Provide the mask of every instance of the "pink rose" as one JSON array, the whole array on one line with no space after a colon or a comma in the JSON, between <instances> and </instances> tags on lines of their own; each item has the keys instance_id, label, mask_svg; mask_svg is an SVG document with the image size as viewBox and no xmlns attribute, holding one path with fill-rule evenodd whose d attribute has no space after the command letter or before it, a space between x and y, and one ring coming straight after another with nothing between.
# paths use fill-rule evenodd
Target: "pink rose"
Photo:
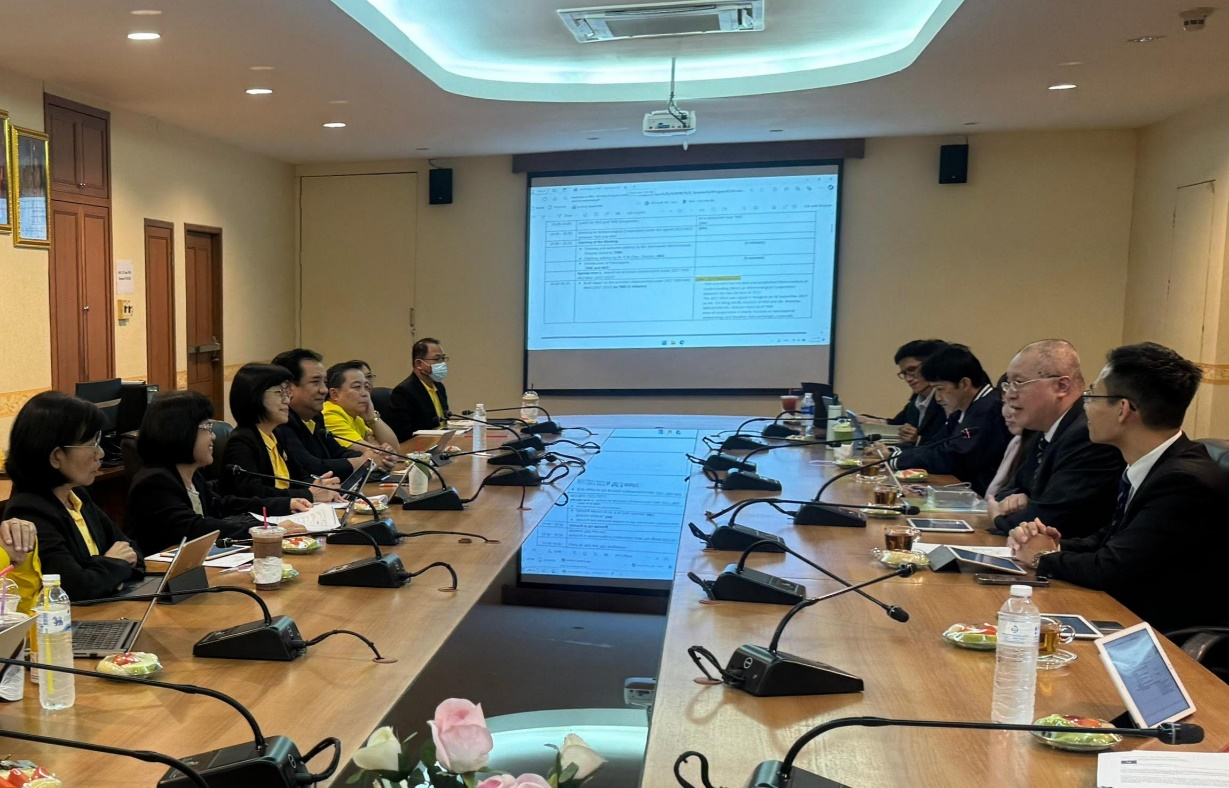
<instances>
[{"instance_id":1,"label":"pink rose","mask_svg":"<svg viewBox=\"0 0 1229 788\"><path fill-rule=\"evenodd\" d=\"M538 775L526 774L515 778L509 775L502 775L491 777L477 784L476 788L550 788L549 783L543 778Z\"/></svg>"},{"instance_id":2,"label":"pink rose","mask_svg":"<svg viewBox=\"0 0 1229 788\"><path fill-rule=\"evenodd\" d=\"M474 772L487 764L493 744L492 736L487 728L480 704L476 705L466 699L447 699L437 707L433 721L429 722L436 751L437 760L444 769L455 774Z\"/></svg>"}]
</instances>

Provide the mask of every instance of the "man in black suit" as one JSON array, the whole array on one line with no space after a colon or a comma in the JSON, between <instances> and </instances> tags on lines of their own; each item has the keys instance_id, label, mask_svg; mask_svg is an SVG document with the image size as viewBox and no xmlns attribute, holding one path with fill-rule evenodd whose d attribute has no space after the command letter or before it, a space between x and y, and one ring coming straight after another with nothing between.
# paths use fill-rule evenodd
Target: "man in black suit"
<instances>
[{"instance_id":1,"label":"man in black suit","mask_svg":"<svg viewBox=\"0 0 1229 788\"><path fill-rule=\"evenodd\" d=\"M1038 519L1013 529L1008 540L1018 560L1035 567L1038 573L1108 593L1160 631L1169 631L1190 626L1229 626L1229 612L1224 605L1225 582L1214 565L1201 566L1201 560L1224 541L1223 515L1229 505L1227 479L1202 444L1191 441L1180 431L1186 410L1196 393L1202 376L1199 367L1169 349L1151 342L1117 348L1109 353L1107 366L1084 395L1089 433L1095 443L1115 447L1126 461L1114 511L1098 523L1099 530L1084 538L1063 538L1059 530Z\"/></svg>"},{"instance_id":2,"label":"man in black suit","mask_svg":"<svg viewBox=\"0 0 1229 788\"><path fill-rule=\"evenodd\" d=\"M900 426L900 443L922 445L946 435L946 414L934 401L931 383L922 376L922 367L925 361L936 352L946 346L946 342L935 339L908 341L897 350L894 359L899 371L896 375L909 386L912 395L902 410L894 417L886 421L887 425Z\"/></svg>"},{"instance_id":3,"label":"man in black suit","mask_svg":"<svg viewBox=\"0 0 1229 788\"><path fill-rule=\"evenodd\" d=\"M417 431L437 429L445 420L449 408L446 389L443 382L447 374L447 357L436 338L424 338L417 341L412 348L413 372L393 389L390 400L393 409L384 417L397 435L407 438Z\"/></svg>"},{"instance_id":4,"label":"man in black suit","mask_svg":"<svg viewBox=\"0 0 1229 788\"><path fill-rule=\"evenodd\" d=\"M980 496L994 477L1011 436L1004 422L1001 400L976 356L964 345L952 344L939 349L923 363L921 374L933 391L934 401L947 415L945 433L940 440L949 436L953 439L912 448L897 448L889 465L893 470L919 468L935 474L950 474L969 484ZM957 434L966 429L974 431L969 437L955 438Z\"/></svg>"},{"instance_id":5,"label":"man in black suit","mask_svg":"<svg viewBox=\"0 0 1229 788\"><path fill-rule=\"evenodd\" d=\"M1121 454L1111 446L1094 444L1089 439L1087 419L1080 394L1084 386L1078 354L1073 346L1063 340L1042 340L1022 348L1010 363L1002 386L1004 403L1014 411L1016 423L1023 429L1037 432L1020 449L1025 456L1014 478L1005 484L998 494L987 499L988 513L996 531L1004 534L1022 523L1039 518L1071 537L1084 536L1096 530L1114 510L1118 481L1124 466Z\"/></svg>"}]
</instances>

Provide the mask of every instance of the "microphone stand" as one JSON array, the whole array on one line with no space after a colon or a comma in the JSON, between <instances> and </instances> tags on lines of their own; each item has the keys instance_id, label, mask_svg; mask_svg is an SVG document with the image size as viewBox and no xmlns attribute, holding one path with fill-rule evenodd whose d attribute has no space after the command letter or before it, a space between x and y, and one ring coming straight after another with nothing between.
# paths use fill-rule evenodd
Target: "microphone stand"
<instances>
[{"instance_id":1,"label":"microphone stand","mask_svg":"<svg viewBox=\"0 0 1229 788\"><path fill-rule=\"evenodd\" d=\"M706 474L721 490L732 490L782 491L781 481L757 475L755 463L750 462L750 458L757 454L773 450L812 446L835 446L847 443L854 443L866 440L878 440L881 436L875 434L860 438L853 438L834 440L818 440L798 441L776 446L763 446L750 452L740 459L720 453L713 454L703 460L702 465ZM719 479L709 472L729 471L724 479ZM702 462L688 455L693 462Z\"/></svg>"},{"instance_id":2,"label":"microphone stand","mask_svg":"<svg viewBox=\"0 0 1229 788\"><path fill-rule=\"evenodd\" d=\"M561 434L564 428L554 421L551 415L543 406L520 406L518 407L510 407L490 409L486 410L487 413L514 411L519 411L527 407L545 414L548 421L533 424L527 424L521 428L521 433L529 435L545 434ZM523 420L516 419L524 424Z\"/></svg>"},{"instance_id":3,"label":"microphone stand","mask_svg":"<svg viewBox=\"0 0 1229 788\"><path fill-rule=\"evenodd\" d=\"M913 564L904 564L892 572L821 596L802 600L787 612L778 626L768 647L745 644L734 651L725 668L721 668L710 651L700 646L691 646L687 653L709 681L718 681L704 666L705 659L716 669L725 684L758 697L855 693L865 691L861 678L828 665L778 651L777 645L787 623L801 610L820 602L896 577L908 577L917 569Z\"/></svg>"},{"instance_id":4,"label":"microphone stand","mask_svg":"<svg viewBox=\"0 0 1229 788\"><path fill-rule=\"evenodd\" d=\"M748 419L742 423L727 437L716 451L729 451L752 450L765 447L768 445L753 439L744 437L743 429L750 424L765 421L773 422L764 428L761 433L762 437L778 439L799 435L797 431L779 424L779 420L782 416L802 413L796 410L783 410L774 417L755 417ZM706 436L701 439L711 448L714 448L715 438L720 432L713 436Z\"/></svg>"}]
</instances>

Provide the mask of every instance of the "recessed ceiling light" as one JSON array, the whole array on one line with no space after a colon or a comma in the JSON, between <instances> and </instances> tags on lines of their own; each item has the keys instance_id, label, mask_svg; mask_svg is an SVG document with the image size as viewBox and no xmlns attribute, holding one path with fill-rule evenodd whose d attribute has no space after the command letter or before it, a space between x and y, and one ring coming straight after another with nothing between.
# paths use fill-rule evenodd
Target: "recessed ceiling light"
<instances>
[{"instance_id":1,"label":"recessed ceiling light","mask_svg":"<svg viewBox=\"0 0 1229 788\"><path fill-rule=\"evenodd\" d=\"M1058 64L1058 66L1063 67L1069 67L1081 65L1083 64L1083 61L1066 61Z\"/></svg>"},{"instance_id":2,"label":"recessed ceiling light","mask_svg":"<svg viewBox=\"0 0 1229 788\"><path fill-rule=\"evenodd\" d=\"M127 35L128 39L136 41L149 41L156 40L161 38L160 34L153 32L134 32Z\"/></svg>"},{"instance_id":3,"label":"recessed ceiling light","mask_svg":"<svg viewBox=\"0 0 1229 788\"><path fill-rule=\"evenodd\" d=\"M267 88L251 88L244 91L250 95L265 95L272 94L274 90Z\"/></svg>"},{"instance_id":4,"label":"recessed ceiling light","mask_svg":"<svg viewBox=\"0 0 1229 788\"><path fill-rule=\"evenodd\" d=\"M249 67L249 70L256 71L270 71L275 70L275 67L269 66L263 66L259 65Z\"/></svg>"},{"instance_id":5,"label":"recessed ceiling light","mask_svg":"<svg viewBox=\"0 0 1229 788\"><path fill-rule=\"evenodd\" d=\"M339 128L344 128L348 125L343 122L328 122L323 124L323 127L332 129Z\"/></svg>"},{"instance_id":6,"label":"recessed ceiling light","mask_svg":"<svg viewBox=\"0 0 1229 788\"><path fill-rule=\"evenodd\" d=\"M146 9L131 10L131 15L140 16L155 16L163 14L162 10Z\"/></svg>"},{"instance_id":7,"label":"recessed ceiling light","mask_svg":"<svg viewBox=\"0 0 1229 788\"><path fill-rule=\"evenodd\" d=\"M1055 84L1048 87L1049 90L1056 91L1069 90L1077 88L1077 85L1072 83L1061 83L1059 84Z\"/></svg>"},{"instance_id":8,"label":"recessed ceiling light","mask_svg":"<svg viewBox=\"0 0 1229 788\"><path fill-rule=\"evenodd\" d=\"M1129 43L1149 43L1166 37L1162 34L1157 35L1147 35L1129 39L1126 41Z\"/></svg>"}]
</instances>

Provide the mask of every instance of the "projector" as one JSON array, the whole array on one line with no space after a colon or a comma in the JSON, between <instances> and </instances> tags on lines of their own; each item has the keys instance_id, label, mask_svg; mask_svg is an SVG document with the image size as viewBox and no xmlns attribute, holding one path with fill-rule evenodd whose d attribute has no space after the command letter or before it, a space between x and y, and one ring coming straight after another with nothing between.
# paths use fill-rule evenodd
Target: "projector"
<instances>
[{"instance_id":1,"label":"projector","mask_svg":"<svg viewBox=\"0 0 1229 788\"><path fill-rule=\"evenodd\" d=\"M664 136L687 135L695 133L697 125L697 116L695 112L678 109L672 111L668 109L649 112L644 116L643 125L643 133L647 136Z\"/></svg>"}]
</instances>

